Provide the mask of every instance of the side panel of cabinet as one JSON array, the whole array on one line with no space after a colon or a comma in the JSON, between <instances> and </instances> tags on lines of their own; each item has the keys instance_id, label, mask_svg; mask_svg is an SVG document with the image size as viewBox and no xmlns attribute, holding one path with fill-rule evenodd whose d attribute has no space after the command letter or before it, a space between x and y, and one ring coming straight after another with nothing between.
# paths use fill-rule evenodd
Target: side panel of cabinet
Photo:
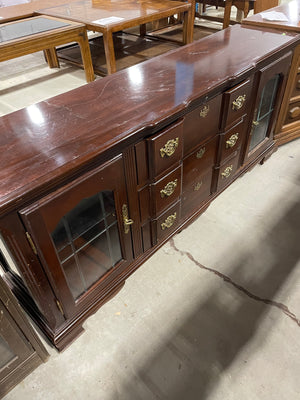
<instances>
[{"instance_id":1,"label":"side panel of cabinet","mask_svg":"<svg viewBox=\"0 0 300 400\"><path fill-rule=\"evenodd\" d=\"M85 175L19 212L30 238L34 242L38 256L66 318L69 318L85 309L99 293L105 291L105 286L115 278L132 260L132 245L130 229L130 221L128 208L122 157L119 157Z\"/></svg>"}]
</instances>

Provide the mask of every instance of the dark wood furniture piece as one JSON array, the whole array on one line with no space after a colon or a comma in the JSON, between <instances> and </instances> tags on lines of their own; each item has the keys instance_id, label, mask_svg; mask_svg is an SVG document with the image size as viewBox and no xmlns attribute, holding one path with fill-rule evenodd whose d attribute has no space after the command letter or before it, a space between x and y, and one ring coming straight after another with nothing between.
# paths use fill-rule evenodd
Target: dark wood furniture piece
<instances>
[{"instance_id":1,"label":"dark wood furniture piece","mask_svg":"<svg viewBox=\"0 0 300 400\"><path fill-rule=\"evenodd\" d=\"M300 36L244 27L237 25L203 39L80 88L0 118L0 145L3 150L0 162L0 236L15 266L14 272L7 261L11 285L22 304L54 345L61 350L69 344L82 332L82 322L120 289L129 275L174 234L206 209L212 200L238 177L271 155L276 147L273 138L273 129L295 46L299 44Z\"/></svg>"},{"instance_id":2,"label":"dark wood furniture piece","mask_svg":"<svg viewBox=\"0 0 300 400\"><path fill-rule=\"evenodd\" d=\"M280 145L300 137L300 46L295 51L284 97L282 102L275 129L275 138L278 145ZM286 32L295 32L300 33L300 0L294 0L290 2L274 8L271 10L283 13L287 18L288 22L276 21L269 21L262 18L261 14L257 14L242 21L245 26L252 26L260 28L275 28L284 34Z\"/></svg>"},{"instance_id":3,"label":"dark wood furniture piece","mask_svg":"<svg viewBox=\"0 0 300 400\"><path fill-rule=\"evenodd\" d=\"M193 15L191 11L191 5L187 2L168 0L118 0L116 3L109 0L93 1L95 0L84 0L45 9L38 10L38 13L68 19L84 23L88 30L103 33L103 38L106 58L107 72L109 74L116 72L116 67L113 37L113 33L132 27L141 26L142 35L146 33L145 27L147 23L178 14L183 14L184 21L183 26L183 43L190 43L193 39Z\"/></svg>"},{"instance_id":4,"label":"dark wood furniture piece","mask_svg":"<svg viewBox=\"0 0 300 400\"><path fill-rule=\"evenodd\" d=\"M0 275L0 319L1 323L0 336L0 399L35 369L41 364L47 360L48 354L46 350L25 316L23 311L10 290Z\"/></svg>"},{"instance_id":5,"label":"dark wood furniture piece","mask_svg":"<svg viewBox=\"0 0 300 400\"><path fill-rule=\"evenodd\" d=\"M55 47L63 44L67 44L71 42L77 42L80 47L82 60L87 82L94 81L94 74L90 51L85 26L82 24L66 20L45 16L38 16L27 19L9 22L0 25L0 62L29 54L43 50L50 68L59 67L59 63L56 54Z\"/></svg>"}]
</instances>

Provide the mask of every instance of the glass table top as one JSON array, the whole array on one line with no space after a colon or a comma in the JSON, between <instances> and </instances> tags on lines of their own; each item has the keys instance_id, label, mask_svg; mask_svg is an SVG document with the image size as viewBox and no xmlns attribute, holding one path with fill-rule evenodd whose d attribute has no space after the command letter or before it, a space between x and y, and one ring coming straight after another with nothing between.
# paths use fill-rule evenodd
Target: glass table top
<instances>
[{"instance_id":1,"label":"glass table top","mask_svg":"<svg viewBox=\"0 0 300 400\"><path fill-rule=\"evenodd\" d=\"M58 21L46 18L40 17L41 18L30 19L22 21L18 21L15 23L0 26L0 43L21 38L23 37L32 35L63 27L69 26L69 24L61 21Z\"/></svg>"}]
</instances>

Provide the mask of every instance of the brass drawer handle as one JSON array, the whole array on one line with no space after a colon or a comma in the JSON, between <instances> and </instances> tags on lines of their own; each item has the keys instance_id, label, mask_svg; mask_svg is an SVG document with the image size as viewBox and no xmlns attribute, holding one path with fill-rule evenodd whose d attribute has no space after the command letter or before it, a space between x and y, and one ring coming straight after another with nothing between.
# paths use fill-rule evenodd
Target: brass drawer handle
<instances>
[{"instance_id":1,"label":"brass drawer handle","mask_svg":"<svg viewBox=\"0 0 300 400\"><path fill-rule=\"evenodd\" d=\"M296 87L298 89L300 89L300 78L297 82Z\"/></svg>"},{"instance_id":2,"label":"brass drawer handle","mask_svg":"<svg viewBox=\"0 0 300 400\"><path fill-rule=\"evenodd\" d=\"M201 148L196 154L196 157L197 159L201 159L203 156L206 150L206 148L205 147Z\"/></svg>"},{"instance_id":3,"label":"brass drawer handle","mask_svg":"<svg viewBox=\"0 0 300 400\"><path fill-rule=\"evenodd\" d=\"M124 228L124 233L127 234L128 234L130 229L129 226L133 224L134 222L132 219L128 218L128 209L126 204L123 204L122 209L122 213Z\"/></svg>"},{"instance_id":4,"label":"brass drawer handle","mask_svg":"<svg viewBox=\"0 0 300 400\"><path fill-rule=\"evenodd\" d=\"M296 107L298 106L291 108L289 111L289 118L293 119L299 117L300 113L300 107Z\"/></svg>"},{"instance_id":5,"label":"brass drawer handle","mask_svg":"<svg viewBox=\"0 0 300 400\"><path fill-rule=\"evenodd\" d=\"M208 115L210 108L208 105L204 105L201 109L199 113L199 116L203 118L204 118Z\"/></svg>"},{"instance_id":6,"label":"brass drawer handle","mask_svg":"<svg viewBox=\"0 0 300 400\"><path fill-rule=\"evenodd\" d=\"M178 179L176 179L173 181L168 182L164 189L160 190L161 198L167 197L171 196L174 192L177 186Z\"/></svg>"},{"instance_id":7,"label":"brass drawer handle","mask_svg":"<svg viewBox=\"0 0 300 400\"><path fill-rule=\"evenodd\" d=\"M177 215L176 211L175 213L167 217L165 221L161 224L161 229L163 230L167 228L167 229L171 227L174 223L176 219Z\"/></svg>"},{"instance_id":8,"label":"brass drawer handle","mask_svg":"<svg viewBox=\"0 0 300 400\"><path fill-rule=\"evenodd\" d=\"M241 109L244 104L246 100L246 95L241 95L237 97L235 101L233 101L232 105L232 109L236 111L240 109Z\"/></svg>"},{"instance_id":9,"label":"brass drawer handle","mask_svg":"<svg viewBox=\"0 0 300 400\"><path fill-rule=\"evenodd\" d=\"M202 181L197 183L196 183L194 187L194 191L196 191L200 190L201 187L203 183Z\"/></svg>"},{"instance_id":10,"label":"brass drawer handle","mask_svg":"<svg viewBox=\"0 0 300 400\"><path fill-rule=\"evenodd\" d=\"M238 133L231 135L231 136L226 142L226 149L234 147L237 142L239 134L240 133Z\"/></svg>"},{"instance_id":11,"label":"brass drawer handle","mask_svg":"<svg viewBox=\"0 0 300 400\"><path fill-rule=\"evenodd\" d=\"M169 157L174 154L175 151L179 144L179 139L178 137L175 139L168 140L166 144L160 150L160 155L163 159L164 156L168 156Z\"/></svg>"},{"instance_id":12,"label":"brass drawer handle","mask_svg":"<svg viewBox=\"0 0 300 400\"><path fill-rule=\"evenodd\" d=\"M221 175L222 175L222 180L223 178L227 179L231 174L233 169L233 165L229 165L231 166L226 167L224 171L223 171Z\"/></svg>"}]
</instances>

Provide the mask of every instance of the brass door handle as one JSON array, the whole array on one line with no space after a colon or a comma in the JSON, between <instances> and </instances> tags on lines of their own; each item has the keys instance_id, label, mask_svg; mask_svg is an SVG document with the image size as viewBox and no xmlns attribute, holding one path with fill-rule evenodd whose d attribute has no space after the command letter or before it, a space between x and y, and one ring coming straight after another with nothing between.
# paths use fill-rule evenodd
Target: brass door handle
<instances>
[{"instance_id":1,"label":"brass door handle","mask_svg":"<svg viewBox=\"0 0 300 400\"><path fill-rule=\"evenodd\" d=\"M227 149L230 148L234 147L238 139L238 137L239 133L238 133L231 135L231 136L226 142L226 147Z\"/></svg>"},{"instance_id":2,"label":"brass door handle","mask_svg":"<svg viewBox=\"0 0 300 400\"><path fill-rule=\"evenodd\" d=\"M164 189L160 190L161 198L167 197L171 196L174 192L177 186L178 179L176 179L173 181L168 182Z\"/></svg>"},{"instance_id":3,"label":"brass door handle","mask_svg":"<svg viewBox=\"0 0 300 400\"><path fill-rule=\"evenodd\" d=\"M227 179L231 174L233 169L233 165L229 165L231 166L226 167L224 171L221 173L222 177L223 178Z\"/></svg>"},{"instance_id":4,"label":"brass door handle","mask_svg":"<svg viewBox=\"0 0 300 400\"><path fill-rule=\"evenodd\" d=\"M176 213L172 214L166 218L166 219L161 225L161 229L163 230L167 228L167 229L171 227L174 223L177 217L177 213L175 212Z\"/></svg>"},{"instance_id":5,"label":"brass door handle","mask_svg":"<svg viewBox=\"0 0 300 400\"><path fill-rule=\"evenodd\" d=\"M126 204L123 204L122 209L122 213L124 229L124 233L127 234L128 234L130 229L129 226L133 224L134 222L132 219L128 218L128 209Z\"/></svg>"},{"instance_id":6,"label":"brass door handle","mask_svg":"<svg viewBox=\"0 0 300 400\"><path fill-rule=\"evenodd\" d=\"M246 94L243 95L241 95L236 98L237 99L232 102L232 109L236 111L240 109L241 109L244 104L246 100Z\"/></svg>"},{"instance_id":7,"label":"brass door handle","mask_svg":"<svg viewBox=\"0 0 300 400\"><path fill-rule=\"evenodd\" d=\"M168 140L166 144L160 150L160 156L163 158L165 156L169 157L174 154L175 151L179 144L179 139L178 137L175 139Z\"/></svg>"}]
</instances>

